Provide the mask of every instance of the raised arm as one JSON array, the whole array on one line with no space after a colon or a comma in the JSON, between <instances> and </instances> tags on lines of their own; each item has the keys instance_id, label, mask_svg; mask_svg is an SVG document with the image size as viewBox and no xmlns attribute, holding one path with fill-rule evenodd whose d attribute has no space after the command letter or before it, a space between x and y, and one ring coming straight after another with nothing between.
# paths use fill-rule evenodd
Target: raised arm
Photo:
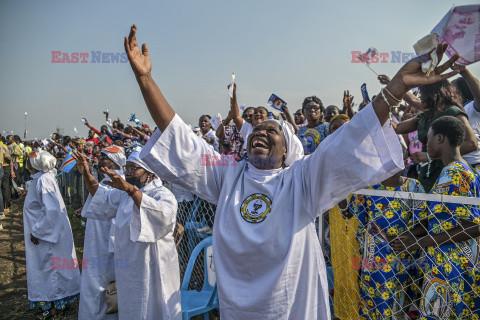
<instances>
[{"instance_id":1,"label":"raised arm","mask_svg":"<svg viewBox=\"0 0 480 320\"><path fill-rule=\"evenodd\" d=\"M460 71L460 75L464 78L468 86L474 97L474 104L476 111L480 110L480 83L478 79L470 73L466 66L457 64L452 65L452 70L456 70Z\"/></svg>"},{"instance_id":2,"label":"raised arm","mask_svg":"<svg viewBox=\"0 0 480 320\"><path fill-rule=\"evenodd\" d=\"M167 127L175 115L174 111L165 98L153 79L151 73L152 67L148 51L147 45L143 43L141 51L138 45L136 38L136 34L137 26L133 25L130 31L129 37L125 37L124 42L125 50L129 59L130 64L134 73L151 116L160 131L164 131Z\"/></svg>"},{"instance_id":3,"label":"raised arm","mask_svg":"<svg viewBox=\"0 0 480 320\"><path fill-rule=\"evenodd\" d=\"M411 91L409 91L404 95L403 99L410 105L413 106L418 109L421 110L423 109L420 99L415 96ZM382 74L378 76L378 80L379 80L381 84L386 85L392 80L387 76Z\"/></svg>"},{"instance_id":4,"label":"raised arm","mask_svg":"<svg viewBox=\"0 0 480 320\"><path fill-rule=\"evenodd\" d=\"M64 151L65 154L68 154L68 150L61 144L57 143L55 143L56 146Z\"/></svg>"},{"instance_id":5,"label":"raised arm","mask_svg":"<svg viewBox=\"0 0 480 320\"><path fill-rule=\"evenodd\" d=\"M464 124L465 128L465 137L460 147L460 151L461 155L468 154L468 153L476 151L478 148L478 142L475 133L471 127L469 121L468 123L468 119L462 114L460 114L455 117L458 118Z\"/></svg>"},{"instance_id":6,"label":"raised arm","mask_svg":"<svg viewBox=\"0 0 480 320\"><path fill-rule=\"evenodd\" d=\"M379 120L382 125L386 122L389 117L389 104L393 106L399 103L399 102L410 89L420 86L433 83L447 79L459 73L461 71L455 70L444 74L442 73L452 66L459 56L455 55L442 65L438 66L432 71L428 77L423 72L421 67L422 57L413 59L404 65L391 80L384 89L384 94L378 94L372 103L375 112ZM439 44L437 47L437 53L440 61L448 45L449 44ZM385 101L385 98L388 102L388 105Z\"/></svg>"},{"instance_id":7,"label":"raised arm","mask_svg":"<svg viewBox=\"0 0 480 320\"><path fill-rule=\"evenodd\" d=\"M138 134L140 138L144 139L145 135L146 135L145 133L140 131L134 127L130 125L127 126L130 127L131 127L133 131L134 131Z\"/></svg>"},{"instance_id":8,"label":"raised arm","mask_svg":"<svg viewBox=\"0 0 480 320\"><path fill-rule=\"evenodd\" d=\"M353 96L349 94L349 90L345 90L344 92L343 103L343 109L341 113L344 114L346 114L350 119L354 116L353 105L354 105L353 100L354 96Z\"/></svg>"},{"instance_id":9,"label":"raised arm","mask_svg":"<svg viewBox=\"0 0 480 320\"><path fill-rule=\"evenodd\" d=\"M90 172L88 164L86 157L79 152L75 150L73 150L74 155L73 156L73 157L76 161L78 170L82 175L84 179L87 189L92 196L94 196L98 188L99 184Z\"/></svg>"},{"instance_id":10,"label":"raised arm","mask_svg":"<svg viewBox=\"0 0 480 320\"><path fill-rule=\"evenodd\" d=\"M286 118L289 123L294 127L295 133L297 133L299 129L299 128L296 124L289 111L288 107L286 105L282 107L282 111Z\"/></svg>"},{"instance_id":11,"label":"raised arm","mask_svg":"<svg viewBox=\"0 0 480 320\"><path fill-rule=\"evenodd\" d=\"M216 131L216 135L219 139L223 140L225 137L225 128L230 122L232 118L231 114L231 110L228 114L227 118L223 120L222 121L220 125L217 129Z\"/></svg>"},{"instance_id":12,"label":"raised arm","mask_svg":"<svg viewBox=\"0 0 480 320\"><path fill-rule=\"evenodd\" d=\"M240 114L240 112L237 101L236 92L237 87L236 83L234 83L233 96L230 100L230 105L231 109L229 114L230 114L235 125L240 132L241 129L244 121ZM228 89L230 86L229 84Z\"/></svg>"}]
</instances>

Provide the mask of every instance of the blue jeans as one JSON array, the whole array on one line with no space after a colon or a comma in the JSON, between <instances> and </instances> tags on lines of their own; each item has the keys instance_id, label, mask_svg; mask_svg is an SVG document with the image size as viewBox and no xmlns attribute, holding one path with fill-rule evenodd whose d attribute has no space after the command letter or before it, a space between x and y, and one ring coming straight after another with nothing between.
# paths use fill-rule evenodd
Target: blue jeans
<instances>
[{"instance_id":1,"label":"blue jeans","mask_svg":"<svg viewBox=\"0 0 480 320\"><path fill-rule=\"evenodd\" d=\"M4 210L3 196L1 190L0 192L0 214L2 214ZM2 180L4 173L4 168L0 166L0 181Z\"/></svg>"}]
</instances>

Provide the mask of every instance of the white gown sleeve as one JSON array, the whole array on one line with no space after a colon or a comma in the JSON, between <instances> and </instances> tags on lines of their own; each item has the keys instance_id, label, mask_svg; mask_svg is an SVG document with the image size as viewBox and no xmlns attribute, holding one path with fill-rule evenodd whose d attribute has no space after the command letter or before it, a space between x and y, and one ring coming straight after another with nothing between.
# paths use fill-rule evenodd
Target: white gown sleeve
<instances>
[{"instance_id":1,"label":"white gown sleeve","mask_svg":"<svg viewBox=\"0 0 480 320\"><path fill-rule=\"evenodd\" d=\"M315 217L329 209L352 193L360 189L374 185L390 177L404 168L402 148L395 132L388 121L382 127L370 103L350 121L344 125L323 141L313 154L295 163L296 169L301 171L303 195L307 211Z\"/></svg>"},{"instance_id":2,"label":"white gown sleeve","mask_svg":"<svg viewBox=\"0 0 480 320\"><path fill-rule=\"evenodd\" d=\"M99 184L95 194L91 199L91 201L87 209L82 211L82 216L87 218L91 218L99 220L107 220L111 219L115 217L120 204L124 196L126 196L126 192L116 189L110 188L107 186Z\"/></svg>"},{"instance_id":3,"label":"white gown sleeve","mask_svg":"<svg viewBox=\"0 0 480 320\"><path fill-rule=\"evenodd\" d=\"M175 116L162 134L159 130L156 130L143 149L140 156L146 163L161 179L178 184L194 194L207 201L215 204L217 203L227 166L212 165L206 160L215 157L220 158L220 154L215 151L206 141L194 135L193 131L188 127L178 115Z\"/></svg>"},{"instance_id":4,"label":"white gown sleeve","mask_svg":"<svg viewBox=\"0 0 480 320\"><path fill-rule=\"evenodd\" d=\"M33 225L31 229L31 234L37 238L52 243L57 243L61 235L63 225L60 214L61 215L65 213L61 212L65 209L63 204L59 200L55 191L55 187L48 181L42 181L40 186L42 210L40 218Z\"/></svg>"},{"instance_id":5,"label":"white gown sleeve","mask_svg":"<svg viewBox=\"0 0 480 320\"><path fill-rule=\"evenodd\" d=\"M175 225L177 209L177 202L171 192L162 187L162 190L152 197L145 193L143 193L140 208L135 205L133 206L133 210L130 227L130 240L134 242L148 242L153 243L164 237L173 231Z\"/></svg>"}]
</instances>

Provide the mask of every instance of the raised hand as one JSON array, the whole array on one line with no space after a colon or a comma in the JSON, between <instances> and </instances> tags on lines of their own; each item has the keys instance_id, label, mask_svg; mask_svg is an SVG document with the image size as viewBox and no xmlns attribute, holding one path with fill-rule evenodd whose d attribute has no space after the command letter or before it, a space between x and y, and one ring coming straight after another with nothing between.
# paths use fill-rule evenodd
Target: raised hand
<instances>
[{"instance_id":1,"label":"raised hand","mask_svg":"<svg viewBox=\"0 0 480 320\"><path fill-rule=\"evenodd\" d=\"M382 85L386 85L392 80L387 76L382 74L378 76L378 79Z\"/></svg>"},{"instance_id":2,"label":"raised hand","mask_svg":"<svg viewBox=\"0 0 480 320\"><path fill-rule=\"evenodd\" d=\"M73 155L72 156L76 161L79 172L83 175L90 172L89 171L89 170L87 158L82 154L76 150L71 150L73 151Z\"/></svg>"},{"instance_id":3,"label":"raised hand","mask_svg":"<svg viewBox=\"0 0 480 320\"><path fill-rule=\"evenodd\" d=\"M130 31L129 37L125 37L124 42L125 50L129 59L130 64L134 73L137 77L141 77L145 75L150 73L152 68L151 62L149 56L147 45L143 43L141 51L138 45L136 38L136 34L137 26L133 25Z\"/></svg>"},{"instance_id":4,"label":"raised hand","mask_svg":"<svg viewBox=\"0 0 480 320\"><path fill-rule=\"evenodd\" d=\"M231 99L230 100L231 106L233 105L237 105L237 101L236 92L237 87L236 83L234 83L233 94ZM230 83L227 87L227 89L231 90L230 89L231 85Z\"/></svg>"},{"instance_id":5,"label":"raised hand","mask_svg":"<svg viewBox=\"0 0 480 320\"><path fill-rule=\"evenodd\" d=\"M354 98L355 97L349 94L349 90L345 90L344 92L343 101L343 105L344 107L348 107L352 106L353 100Z\"/></svg>"},{"instance_id":6,"label":"raised hand","mask_svg":"<svg viewBox=\"0 0 480 320\"><path fill-rule=\"evenodd\" d=\"M105 167L103 167L99 169L101 172L106 174L110 177L111 181L104 181L103 183L112 187L116 189L121 190L126 192L130 192L135 187L125 181L120 175L113 171Z\"/></svg>"},{"instance_id":7,"label":"raised hand","mask_svg":"<svg viewBox=\"0 0 480 320\"><path fill-rule=\"evenodd\" d=\"M451 67L460 56L456 55L451 57L448 61L443 64L438 66L432 71L428 77L426 75L422 70L421 62L422 62L421 57L413 59L404 65L397 73L392 81L398 79L405 87L405 92L416 87L433 83L443 80L445 80L461 72L456 70L443 74L447 69ZM438 61L440 62L444 53L448 46L448 44L438 44L437 49Z\"/></svg>"},{"instance_id":8,"label":"raised hand","mask_svg":"<svg viewBox=\"0 0 480 320\"><path fill-rule=\"evenodd\" d=\"M451 69L456 71L457 69L460 73L466 71L467 69L468 68L464 65L461 65L456 63L451 66Z\"/></svg>"}]
</instances>

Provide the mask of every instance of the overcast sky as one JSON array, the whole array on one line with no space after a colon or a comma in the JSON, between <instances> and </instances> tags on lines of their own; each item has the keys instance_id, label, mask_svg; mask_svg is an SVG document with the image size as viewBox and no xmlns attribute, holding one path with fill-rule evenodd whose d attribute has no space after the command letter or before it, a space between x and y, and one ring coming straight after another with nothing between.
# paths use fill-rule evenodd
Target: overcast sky
<instances>
[{"instance_id":1,"label":"overcast sky","mask_svg":"<svg viewBox=\"0 0 480 320\"><path fill-rule=\"evenodd\" d=\"M0 131L13 131L23 137L24 113L28 113L28 139L47 137L59 127L64 129L65 134L72 135L75 126L83 137L88 132L79 119L86 117L95 127L103 124L103 110L108 108L113 118L120 117L125 124L131 112L140 119L153 126L129 63L120 63L124 36L128 35L130 25L134 23L138 26L137 40L148 44L153 67L152 74L168 101L187 123L197 126L199 115L221 113L226 116L228 109L228 94L226 86L231 80L231 72L237 73L238 101L252 106L265 105L271 93L275 93L286 101L292 113L299 107L305 96L318 95L325 105L340 105L344 89L349 89L358 104L361 100L360 85L365 81L371 97L381 88L374 74L363 65L351 63L353 51L364 51L371 46L389 54L388 63L371 65L378 72L392 76L403 64L392 62L391 51L413 52L413 44L431 31L452 6L452 1L312 1L213 0L155 1L44 1L0 1L0 23L3 45L0 55ZM73 53L88 53L87 63L52 63L52 51L66 52L71 59ZM92 52L119 54L119 63L93 63ZM480 64L469 67L476 76L480 75ZM455 1L455 5L471 4L475 1Z\"/></svg>"}]
</instances>

